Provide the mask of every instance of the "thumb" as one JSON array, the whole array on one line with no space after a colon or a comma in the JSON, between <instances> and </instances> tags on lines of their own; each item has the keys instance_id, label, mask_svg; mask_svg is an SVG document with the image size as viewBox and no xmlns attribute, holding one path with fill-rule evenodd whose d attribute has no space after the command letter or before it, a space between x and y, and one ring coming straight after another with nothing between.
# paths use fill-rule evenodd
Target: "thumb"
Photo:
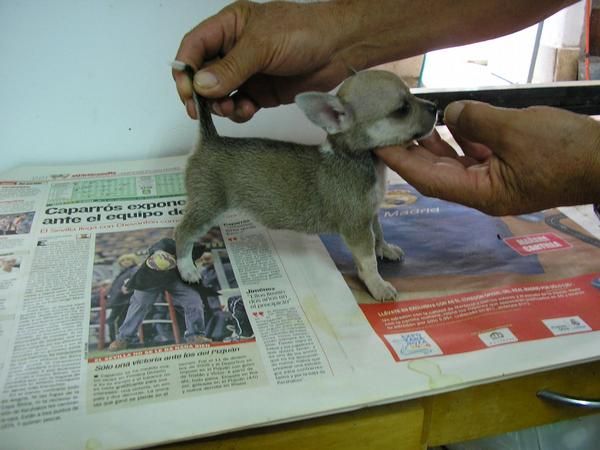
<instances>
[{"instance_id":1,"label":"thumb","mask_svg":"<svg viewBox=\"0 0 600 450\"><path fill-rule=\"evenodd\" d=\"M486 103L471 101L458 101L449 104L446 108L444 114L444 121L454 134L455 133L461 137L473 142L484 144L495 151L502 151L506 139L507 133L513 126L515 119L516 110L512 109L500 108L492 106Z\"/></svg>"},{"instance_id":2,"label":"thumb","mask_svg":"<svg viewBox=\"0 0 600 450\"><path fill-rule=\"evenodd\" d=\"M240 87L246 80L263 68L260 63L262 59L256 49L245 45L241 41L235 46L221 59L213 63L208 67L196 73L194 79L194 87L195 91L204 96L211 98L219 98L228 96L229 94Z\"/></svg>"}]
</instances>

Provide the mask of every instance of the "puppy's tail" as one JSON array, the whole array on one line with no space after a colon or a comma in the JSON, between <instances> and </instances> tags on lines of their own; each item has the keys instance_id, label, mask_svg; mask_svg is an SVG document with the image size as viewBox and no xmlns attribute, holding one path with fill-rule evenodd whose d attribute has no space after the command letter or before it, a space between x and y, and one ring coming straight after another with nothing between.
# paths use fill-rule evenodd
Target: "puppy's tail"
<instances>
[{"instance_id":1,"label":"puppy's tail","mask_svg":"<svg viewBox=\"0 0 600 450\"><path fill-rule=\"evenodd\" d=\"M199 95L193 90L193 97L198 117L200 136L200 143L218 137L218 134L214 125L210 108L207 100ZM191 66L180 61L173 61L171 64L172 68L178 71L181 71L186 73L192 82L195 74L194 70Z\"/></svg>"}]
</instances>

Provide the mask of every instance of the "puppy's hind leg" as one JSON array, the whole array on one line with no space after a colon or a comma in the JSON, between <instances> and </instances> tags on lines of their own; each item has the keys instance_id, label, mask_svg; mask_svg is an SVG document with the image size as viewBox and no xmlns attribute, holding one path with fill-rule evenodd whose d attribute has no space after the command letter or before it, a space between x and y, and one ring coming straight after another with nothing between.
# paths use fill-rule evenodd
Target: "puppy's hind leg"
<instances>
[{"instance_id":1,"label":"puppy's hind leg","mask_svg":"<svg viewBox=\"0 0 600 450\"><path fill-rule=\"evenodd\" d=\"M375 250L375 237L370 225L359 232L355 230L340 233L352 253L357 269L359 278L363 281L371 295L377 300L394 300L397 296L397 290L388 282L383 279L378 272Z\"/></svg>"},{"instance_id":2,"label":"puppy's hind leg","mask_svg":"<svg viewBox=\"0 0 600 450\"><path fill-rule=\"evenodd\" d=\"M202 205L195 205L191 202L187 207L183 219L177 226L175 230L175 235L177 258L177 266L182 279L187 282L196 283L200 281L199 273L193 261L192 254L194 243L210 229L217 214L206 210Z\"/></svg>"},{"instance_id":3,"label":"puppy's hind leg","mask_svg":"<svg viewBox=\"0 0 600 450\"><path fill-rule=\"evenodd\" d=\"M384 240L383 231L377 213L375 213L372 225L375 241L375 251L378 258L401 262L404 260L404 251L398 246L388 243Z\"/></svg>"}]
</instances>

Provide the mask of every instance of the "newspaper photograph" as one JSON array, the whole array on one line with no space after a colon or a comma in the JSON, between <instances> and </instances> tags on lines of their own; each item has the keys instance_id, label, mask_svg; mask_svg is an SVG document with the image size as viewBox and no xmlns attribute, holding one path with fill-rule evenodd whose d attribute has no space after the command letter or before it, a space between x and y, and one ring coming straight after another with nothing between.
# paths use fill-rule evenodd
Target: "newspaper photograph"
<instances>
[{"instance_id":1,"label":"newspaper photograph","mask_svg":"<svg viewBox=\"0 0 600 450\"><path fill-rule=\"evenodd\" d=\"M0 440L10 448L135 448L310 417L402 400L597 358L600 323L600 235L576 210L571 214L556 210L515 217L494 218L463 207L422 196L407 184L393 180L379 215L387 240L405 249L403 263L381 261L379 270L401 293L397 302L375 302L358 279L350 253L337 236L313 236L267 228L233 210L196 241L192 254L201 282L185 284L177 269L174 229L186 209L182 157L121 163L117 171L110 164L19 169L1 176L0 197L0 342L4 350L0 356ZM98 434L98 423L111 423Z\"/></svg>"}]
</instances>

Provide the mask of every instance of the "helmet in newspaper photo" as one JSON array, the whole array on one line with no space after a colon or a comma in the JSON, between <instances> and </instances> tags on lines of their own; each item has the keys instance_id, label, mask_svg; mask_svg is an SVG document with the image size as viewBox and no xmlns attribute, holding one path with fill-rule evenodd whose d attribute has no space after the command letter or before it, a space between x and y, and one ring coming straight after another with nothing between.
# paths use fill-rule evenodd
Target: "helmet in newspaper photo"
<instances>
[{"instance_id":1,"label":"helmet in newspaper photo","mask_svg":"<svg viewBox=\"0 0 600 450\"><path fill-rule=\"evenodd\" d=\"M176 267L176 261L175 257L171 254L163 250L158 250L148 257L146 261L146 265L153 270L160 271L166 271L171 270Z\"/></svg>"}]
</instances>

